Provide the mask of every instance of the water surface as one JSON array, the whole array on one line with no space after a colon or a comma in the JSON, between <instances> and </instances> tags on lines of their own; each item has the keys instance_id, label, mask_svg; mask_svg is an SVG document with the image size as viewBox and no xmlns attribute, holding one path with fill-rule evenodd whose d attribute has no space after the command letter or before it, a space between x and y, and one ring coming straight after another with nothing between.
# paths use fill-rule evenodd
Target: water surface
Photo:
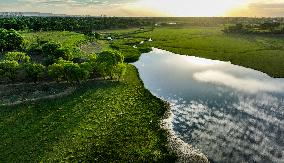
<instances>
[{"instance_id":1,"label":"water surface","mask_svg":"<svg viewBox=\"0 0 284 163\"><path fill-rule=\"evenodd\" d=\"M284 163L284 79L274 79L261 72L239 66L230 64L232 63L206 59L190 56L184 56L175 54L154 48L150 53L142 54L139 61L133 64L138 68L140 76L144 83L146 88L150 90L153 94L173 104L172 111L174 116L172 124L176 135L186 142L201 150L207 155L209 159L215 162L269 162Z\"/></svg>"}]
</instances>

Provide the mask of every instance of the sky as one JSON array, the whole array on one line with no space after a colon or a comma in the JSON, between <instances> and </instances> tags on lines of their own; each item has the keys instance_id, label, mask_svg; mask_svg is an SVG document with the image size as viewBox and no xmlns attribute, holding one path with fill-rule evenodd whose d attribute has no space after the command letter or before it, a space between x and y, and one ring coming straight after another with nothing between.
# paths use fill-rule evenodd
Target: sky
<instances>
[{"instance_id":1,"label":"sky","mask_svg":"<svg viewBox=\"0 0 284 163\"><path fill-rule=\"evenodd\" d=\"M87 15L98 16L102 15L113 16L237 16L260 17L284 17L284 0L0 0L0 12L4 11L13 12L38 12L62 14L77 15Z\"/></svg>"}]
</instances>

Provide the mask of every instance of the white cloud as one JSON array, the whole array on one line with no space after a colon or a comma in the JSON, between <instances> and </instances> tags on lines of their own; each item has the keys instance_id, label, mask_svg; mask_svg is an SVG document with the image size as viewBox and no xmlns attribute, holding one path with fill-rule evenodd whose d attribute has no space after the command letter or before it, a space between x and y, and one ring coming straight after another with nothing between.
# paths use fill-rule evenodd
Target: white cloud
<instances>
[{"instance_id":1,"label":"white cloud","mask_svg":"<svg viewBox=\"0 0 284 163\"><path fill-rule=\"evenodd\" d=\"M208 71L198 72L193 74L194 79L202 82L213 83L226 86L231 88L250 93L265 92L283 92L284 90L284 85L283 81L282 83L270 80L261 80L246 78L238 78L232 75L216 70L206 70Z\"/></svg>"}]
</instances>

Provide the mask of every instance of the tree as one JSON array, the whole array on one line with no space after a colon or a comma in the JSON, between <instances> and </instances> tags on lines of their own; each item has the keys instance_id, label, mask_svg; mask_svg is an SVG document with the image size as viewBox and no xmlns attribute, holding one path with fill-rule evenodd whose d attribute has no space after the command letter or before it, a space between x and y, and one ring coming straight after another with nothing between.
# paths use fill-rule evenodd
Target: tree
<instances>
[{"instance_id":1,"label":"tree","mask_svg":"<svg viewBox=\"0 0 284 163\"><path fill-rule=\"evenodd\" d=\"M71 60L72 58L72 54L70 50L66 48L63 48L61 44L60 43L52 42L48 42L44 44L43 43L42 50L44 55L49 57L52 61L53 60L60 58L60 57L66 60Z\"/></svg>"},{"instance_id":2,"label":"tree","mask_svg":"<svg viewBox=\"0 0 284 163\"><path fill-rule=\"evenodd\" d=\"M55 63L49 66L48 67L48 75L53 79L58 82L64 79L64 67L63 65L58 63Z\"/></svg>"},{"instance_id":3,"label":"tree","mask_svg":"<svg viewBox=\"0 0 284 163\"><path fill-rule=\"evenodd\" d=\"M15 81L17 73L17 72L19 68L20 67L18 62L14 61L13 61L4 60L0 62L0 76L4 78L7 78L12 81Z\"/></svg>"},{"instance_id":4,"label":"tree","mask_svg":"<svg viewBox=\"0 0 284 163\"><path fill-rule=\"evenodd\" d=\"M88 79L90 76L91 71L92 73L93 68L90 63L85 62L79 65L78 63L73 63L72 61L68 61L61 59L56 62L48 67L48 72L49 76L58 82L59 81L65 80L72 83L75 81L78 83L80 83L80 81Z\"/></svg>"},{"instance_id":5,"label":"tree","mask_svg":"<svg viewBox=\"0 0 284 163\"><path fill-rule=\"evenodd\" d=\"M45 70L45 66L41 65L43 64L29 63L27 63L23 65L23 68L26 74L26 79L31 80L35 83L42 77L43 77Z\"/></svg>"},{"instance_id":6,"label":"tree","mask_svg":"<svg viewBox=\"0 0 284 163\"><path fill-rule=\"evenodd\" d=\"M15 61L19 63L26 63L30 62L30 58L27 54L26 56L26 53L20 52L9 52L4 55L4 60Z\"/></svg>"},{"instance_id":7,"label":"tree","mask_svg":"<svg viewBox=\"0 0 284 163\"><path fill-rule=\"evenodd\" d=\"M126 72L126 64L124 63L118 63L114 68L114 70L112 74L112 78L119 79L117 80L121 79Z\"/></svg>"},{"instance_id":8,"label":"tree","mask_svg":"<svg viewBox=\"0 0 284 163\"><path fill-rule=\"evenodd\" d=\"M116 68L118 64L122 64L124 60L124 56L118 51L108 50L109 51L105 51L99 54L98 55L96 61L96 68L101 76L105 78L107 77L114 78L116 75Z\"/></svg>"},{"instance_id":9,"label":"tree","mask_svg":"<svg viewBox=\"0 0 284 163\"><path fill-rule=\"evenodd\" d=\"M15 50L20 49L24 41L23 37L16 31L12 29L8 30L4 29L0 29L0 48L2 52L4 51Z\"/></svg>"}]
</instances>

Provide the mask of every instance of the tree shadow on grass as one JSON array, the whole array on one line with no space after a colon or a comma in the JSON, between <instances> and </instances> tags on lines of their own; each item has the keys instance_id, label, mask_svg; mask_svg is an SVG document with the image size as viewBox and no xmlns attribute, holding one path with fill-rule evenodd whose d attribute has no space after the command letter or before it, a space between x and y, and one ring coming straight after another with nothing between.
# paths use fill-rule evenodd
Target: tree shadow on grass
<instances>
[{"instance_id":1,"label":"tree shadow on grass","mask_svg":"<svg viewBox=\"0 0 284 163\"><path fill-rule=\"evenodd\" d=\"M46 153L53 151L58 142L72 132L76 128L77 128L82 119L92 111L92 107L84 107L84 98L90 94L90 92L96 92L99 88L108 89L113 89L118 86L118 83L110 82L99 82L95 84L87 84L76 91L72 95L52 100L44 100L32 103L23 104L9 107L0 107L0 140L1 138L0 147L0 162L38 162L43 158Z\"/></svg>"}]
</instances>

